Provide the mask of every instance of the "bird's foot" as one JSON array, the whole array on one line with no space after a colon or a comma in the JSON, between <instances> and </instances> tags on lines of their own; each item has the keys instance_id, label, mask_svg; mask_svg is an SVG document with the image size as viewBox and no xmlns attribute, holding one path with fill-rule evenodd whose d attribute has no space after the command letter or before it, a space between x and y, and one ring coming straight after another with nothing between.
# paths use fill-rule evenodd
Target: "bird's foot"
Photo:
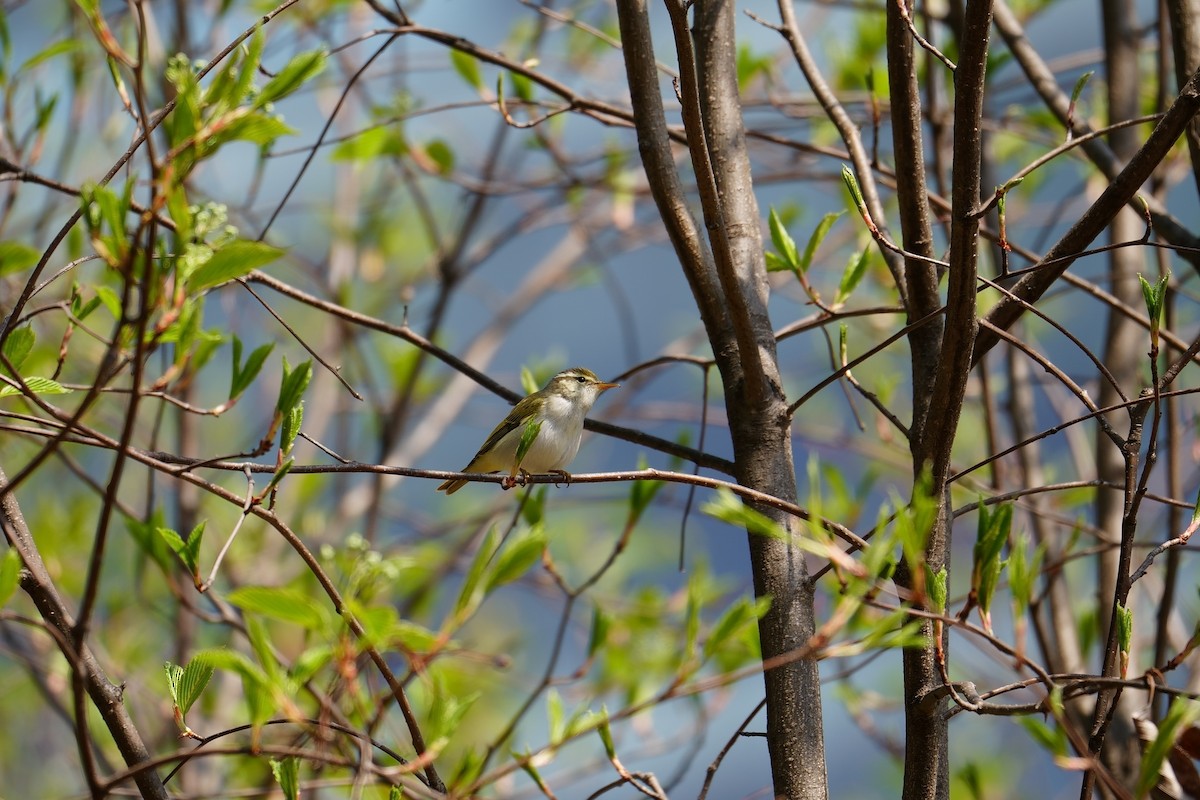
<instances>
[{"instance_id":1,"label":"bird's foot","mask_svg":"<svg viewBox=\"0 0 1200 800\"><path fill-rule=\"evenodd\" d=\"M570 473L564 470L558 469L551 470L548 470L548 473L558 476L568 487L571 483L572 477ZM558 486L560 482L556 481L554 485Z\"/></svg>"},{"instance_id":2,"label":"bird's foot","mask_svg":"<svg viewBox=\"0 0 1200 800\"><path fill-rule=\"evenodd\" d=\"M523 468L519 468L518 470L502 479L501 485L504 490L508 490L513 488L518 485L523 486L527 484L530 473Z\"/></svg>"}]
</instances>

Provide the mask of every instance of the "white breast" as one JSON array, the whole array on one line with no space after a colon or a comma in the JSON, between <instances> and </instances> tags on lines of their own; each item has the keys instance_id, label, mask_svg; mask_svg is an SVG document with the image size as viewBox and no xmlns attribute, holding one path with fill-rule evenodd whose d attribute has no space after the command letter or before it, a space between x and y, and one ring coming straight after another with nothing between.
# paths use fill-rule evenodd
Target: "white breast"
<instances>
[{"instance_id":1,"label":"white breast","mask_svg":"<svg viewBox=\"0 0 1200 800\"><path fill-rule=\"evenodd\" d=\"M532 473L542 473L553 470L563 469L575 458L580 445L584 419L587 409L560 397L551 396L544 409L544 417L539 434L522 463L523 468Z\"/></svg>"}]
</instances>

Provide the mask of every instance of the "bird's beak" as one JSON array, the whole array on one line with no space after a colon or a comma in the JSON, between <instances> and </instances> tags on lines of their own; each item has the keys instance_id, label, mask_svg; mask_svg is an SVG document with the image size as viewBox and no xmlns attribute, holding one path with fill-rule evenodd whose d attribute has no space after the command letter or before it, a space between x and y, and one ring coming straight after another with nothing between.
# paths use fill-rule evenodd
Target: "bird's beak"
<instances>
[{"instance_id":1,"label":"bird's beak","mask_svg":"<svg viewBox=\"0 0 1200 800\"><path fill-rule=\"evenodd\" d=\"M607 390L614 388L618 388L620 384L608 382L597 382L597 387L601 392Z\"/></svg>"}]
</instances>

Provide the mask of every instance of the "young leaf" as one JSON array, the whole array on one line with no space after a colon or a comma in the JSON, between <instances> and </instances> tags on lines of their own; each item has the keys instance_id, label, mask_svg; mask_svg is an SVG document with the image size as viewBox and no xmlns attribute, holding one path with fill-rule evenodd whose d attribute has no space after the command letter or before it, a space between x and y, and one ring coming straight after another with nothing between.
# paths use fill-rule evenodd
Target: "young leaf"
<instances>
[{"instance_id":1,"label":"young leaf","mask_svg":"<svg viewBox=\"0 0 1200 800\"><path fill-rule=\"evenodd\" d=\"M242 240L237 240L222 247L214 253L207 263L195 270L187 279L188 290L192 293L198 293L231 280L245 276L254 270L279 258L284 251L261 242Z\"/></svg>"},{"instance_id":2,"label":"young leaf","mask_svg":"<svg viewBox=\"0 0 1200 800\"><path fill-rule=\"evenodd\" d=\"M296 438L301 430L304 406L303 402L297 402L288 413L284 414L281 433L280 446L281 453L286 457L290 454ZM278 479L271 482L278 483Z\"/></svg>"},{"instance_id":3,"label":"young leaf","mask_svg":"<svg viewBox=\"0 0 1200 800\"><path fill-rule=\"evenodd\" d=\"M311 380L313 371L311 360L307 360L292 370L285 357L283 361L283 373L280 390L276 406L276 412L287 415L300 401Z\"/></svg>"},{"instance_id":4,"label":"young leaf","mask_svg":"<svg viewBox=\"0 0 1200 800\"><path fill-rule=\"evenodd\" d=\"M606 754L610 761L616 757L615 748L610 726L608 713L606 707L602 706L600 713L601 720L597 726L597 730L602 740Z\"/></svg>"},{"instance_id":5,"label":"young leaf","mask_svg":"<svg viewBox=\"0 0 1200 800\"><path fill-rule=\"evenodd\" d=\"M867 207L856 177L850 167L843 164L841 173L844 184L851 195L856 207L865 220L869 218Z\"/></svg>"},{"instance_id":6,"label":"young leaf","mask_svg":"<svg viewBox=\"0 0 1200 800\"><path fill-rule=\"evenodd\" d=\"M588 657L592 658L606 643L611 625L611 618L598 604L593 606L593 612L588 645Z\"/></svg>"},{"instance_id":7,"label":"young leaf","mask_svg":"<svg viewBox=\"0 0 1200 800\"><path fill-rule=\"evenodd\" d=\"M800 270L800 262L798 252L794 241L784 226L782 221L775 209L771 207L769 214L769 230L772 241L783 262L790 270Z\"/></svg>"},{"instance_id":8,"label":"young leaf","mask_svg":"<svg viewBox=\"0 0 1200 800\"><path fill-rule=\"evenodd\" d=\"M194 705L206 687L214 671L212 665L197 661L193 659L180 671L173 699L184 714Z\"/></svg>"},{"instance_id":9,"label":"young leaf","mask_svg":"<svg viewBox=\"0 0 1200 800\"><path fill-rule=\"evenodd\" d=\"M561 742L566 732L565 713L561 695L552 688L547 691L546 701L549 735L549 740L552 744Z\"/></svg>"},{"instance_id":10,"label":"young leaf","mask_svg":"<svg viewBox=\"0 0 1200 800\"><path fill-rule=\"evenodd\" d=\"M36 334L29 325L23 325L13 330L4 344L3 352L5 357L11 364L13 368L19 370L31 351L36 341Z\"/></svg>"},{"instance_id":11,"label":"young leaf","mask_svg":"<svg viewBox=\"0 0 1200 800\"><path fill-rule=\"evenodd\" d=\"M835 307L844 303L857 287L865 273L870 261L871 248L864 248L862 252L852 256L842 276L834 301Z\"/></svg>"},{"instance_id":12,"label":"young leaf","mask_svg":"<svg viewBox=\"0 0 1200 800\"><path fill-rule=\"evenodd\" d=\"M161 526L156 529L158 533L174 553L178 555L193 576L198 575L198 553L206 523L202 520L193 530L186 541L175 530Z\"/></svg>"},{"instance_id":13,"label":"young leaf","mask_svg":"<svg viewBox=\"0 0 1200 800\"><path fill-rule=\"evenodd\" d=\"M704 655L706 659L717 653L733 639L739 636L756 623L768 611L769 605L747 597L741 597L725 610L714 625L704 645Z\"/></svg>"},{"instance_id":14,"label":"young leaf","mask_svg":"<svg viewBox=\"0 0 1200 800\"><path fill-rule=\"evenodd\" d=\"M526 394L531 394L538 391L539 387L535 378L531 370L527 366L522 366L521 370L520 379L522 387Z\"/></svg>"},{"instance_id":15,"label":"young leaf","mask_svg":"<svg viewBox=\"0 0 1200 800\"><path fill-rule=\"evenodd\" d=\"M845 212L840 210L839 212L831 212L824 215L814 230L807 243L799 264L799 268L802 273L806 273L811 265L819 246L834 224Z\"/></svg>"},{"instance_id":16,"label":"young leaf","mask_svg":"<svg viewBox=\"0 0 1200 800\"><path fill-rule=\"evenodd\" d=\"M7 241L0 243L0 277L5 275L23 271L35 265L40 258L41 254L38 250L24 243Z\"/></svg>"},{"instance_id":17,"label":"young leaf","mask_svg":"<svg viewBox=\"0 0 1200 800\"><path fill-rule=\"evenodd\" d=\"M306 82L322 71L325 65L326 55L322 49L298 54L263 87L257 98L257 105L261 107L268 103L274 102L294 92Z\"/></svg>"},{"instance_id":18,"label":"young leaf","mask_svg":"<svg viewBox=\"0 0 1200 800\"><path fill-rule=\"evenodd\" d=\"M497 529L493 526L480 544L470 567L467 572L455 606L455 617L464 618L474 611L485 594L483 588L485 584L484 579L485 572L495 550L499 537Z\"/></svg>"},{"instance_id":19,"label":"young leaf","mask_svg":"<svg viewBox=\"0 0 1200 800\"><path fill-rule=\"evenodd\" d=\"M1066 757L1069 747L1065 732L1057 727L1052 727L1042 720L1036 717L1022 717L1017 720L1038 744L1057 757Z\"/></svg>"},{"instance_id":20,"label":"young leaf","mask_svg":"<svg viewBox=\"0 0 1200 800\"><path fill-rule=\"evenodd\" d=\"M281 787L284 797L288 800L299 800L300 795L299 788L299 760L295 757L288 757L281 760L271 759L269 761L274 777Z\"/></svg>"},{"instance_id":21,"label":"young leaf","mask_svg":"<svg viewBox=\"0 0 1200 800\"><path fill-rule=\"evenodd\" d=\"M168 683L168 689L169 695L174 705L181 706L178 700L179 694L179 682L183 673L183 668L170 662L165 662L164 667L165 672Z\"/></svg>"},{"instance_id":22,"label":"young leaf","mask_svg":"<svg viewBox=\"0 0 1200 800\"><path fill-rule=\"evenodd\" d=\"M923 565L925 572L926 584L929 601L929 609L935 613L941 614L945 612L948 595L948 572L945 565L935 573L926 561Z\"/></svg>"},{"instance_id":23,"label":"young leaf","mask_svg":"<svg viewBox=\"0 0 1200 800\"><path fill-rule=\"evenodd\" d=\"M1129 655L1131 651L1132 643L1133 611L1125 606L1117 605L1118 640L1121 678L1125 677L1128 667Z\"/></svg>"},{"instance_id":24,"label":"young leaf","mask_svg":"<svg viewBox=\"0 0 1200 800\"><path fill-rule=\"evenodd\" d=\"M527 102L532 102L534 93L534 84L527 76L510 71L509 75L513 89L514 94L521 100Z\"/></svg>"},{"instance_id":25,"label":"young leaf","mask_svg":"<svg viewBox=\"0 0 1200 800\"><path fill-rule=\"evenodd\" d=\"M72 393L73 390L67 388L55 381L47 378L35 376L29 376L24 379L29 391L36 395L59 395ZM15 386L6 385L0 388L0 398L23 394L22 390Z\"/></svg>"},{"instance_id":26,"label":"young leaf","mask_svg":"<svg viewBox=\"0 0 1200 800\"><path fill-rule=\"evenodd\" d=\"M629 505L630 511L630 524L635 524L658 492L662 489L664 481L631 481ZM648 467L648 463L644 455L639 455L637 468L642 471Z\"/></svg>"},{"instance_id":27,"label":"young leaf","mask_svg":"<svg viewBox=\"0 0 1200 800\"><path fill-rule=\"evenodd\" d=\"M512 582L520 578L541 559L547 543L544 531L539 525L525 531L512 538L495 558L485 584L485 593L489 593L496 588Z\"/></svg>"},{"instance_id":28,"label":"young leaf","mask_svg":"<svg viewBox=\"0 0 1200 800\"><path fill-rule=\"evenodd\" d=\"M1179 737L1200 718L1200 704L1178 696L1172 702L1166 715L1158 726L1158 734L1144 752L1135 791L1135 797L1146 797L1158 782L1162 768Z\"/></svg>"},{"instance_id":29,"label":"young leaf","mask_svg":"<svg viewBox=\"0 0 1200 800\"><path fill-rule=\"evenodd\" d=\"M237 398L251 385L274 347L274 343L266 343L255 349L246 360L245 365L241 363L242 343L235 333L233 341L233 359L231 385L229 396L230 400Z\"/></svg>"},{"instance_id":30,"label":"young leaf","mask_svg":"<svg viewBox=\"0 0 1200 800\"><path fill-rule=\"evenodd\" d=\"M1073 88L1070 99L1070 105L1074 107L1081 95L1083 90L1090 79L1094 75L1094 71L1087 71L1078 78Z\"/></svg>"},{"instance_id":31,"label":"young leaf","mask_svg":"<svg viewBox=\"0 0 1200 800\"><path fill-rule=\"evenodd\" d=\"M309 596L295 589L281 587L245 586L234 590L228 597L228 601L245 611L274 619L299 625L309 629L319 629L327 625L327 614L324 608Z\"/></svg>"},{"instance_id":32,"label":"young leaf","mask_svg":"<svg viewBox=\"0 0 1200 800\"><path fill-rule=\"evenodd\" d=\"M449 55L452 65L457 73L471 86L478 91L482 92L484 88L484 83L478 60L472 55L457 49L451 49Z\"/></svg>"}]
</instances>

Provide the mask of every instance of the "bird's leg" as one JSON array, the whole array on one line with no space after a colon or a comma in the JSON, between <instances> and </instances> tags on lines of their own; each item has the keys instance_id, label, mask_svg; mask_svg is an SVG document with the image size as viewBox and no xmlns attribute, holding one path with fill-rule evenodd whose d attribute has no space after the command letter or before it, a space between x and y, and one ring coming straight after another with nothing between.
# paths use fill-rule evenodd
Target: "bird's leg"
<instances>
[{"instance_id":1,"label":"bird's leg","mask_svg":"<svg viewBox=\"0 0 1200 800\"><path fill-rule=\"evenodd\" d=\"M501 485L503 489L508 490L518 485L526 485L531 473L520 467L515 467L511 473L502 480Z\"/></svg>"},{"instance_id":2,"label":"bird's leg","mask_svg":"<svg viewBox=\"0 0 1200 800\"><path fill-rule=\"evenodd\" d=\"M519 468L515 463L509 475L503 478L501 482L502 489L506 491L513 488L517 483L516 475Z\"/></svg>"},{"instance_id":3,"label":"bird's leg","mask_svg":"<svg viewBox=\"0 0 1200 800\"><path fill-rule=\"evenodd\" d=\"M571 483L572 477L570 473L564 470L558 469L548 470L548 473L558 476L564 481L568 487ZM559 485L556 481L556 486Z\"/></svg>"}]
</instances>

